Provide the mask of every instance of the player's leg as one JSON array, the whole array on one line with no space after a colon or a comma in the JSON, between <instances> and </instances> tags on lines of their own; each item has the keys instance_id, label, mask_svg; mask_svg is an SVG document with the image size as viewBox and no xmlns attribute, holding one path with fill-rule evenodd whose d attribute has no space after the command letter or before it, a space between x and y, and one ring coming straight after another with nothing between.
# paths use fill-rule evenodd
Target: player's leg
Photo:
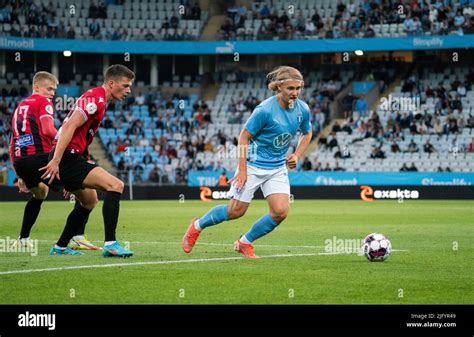
<instances>
[{"instance_id":1,"label":"player's leg","mask_svg":"<svg viewBox=\"0 0 474 337\"><path fill-rule=\"evenodd\" d=\"M201 218L194 218L188 228L183 238L182 244L183 250L187 253L191 252L201 232L205 228L216 225L224 221L236 219L244 215L249 206L249 202L243 202L232 198L228 205L219 205L214 207L210 210Z\"/></svg>"},{"instance_id":2,"label":"player's leg","mask_svg":"<svg viewBox=\"0 0 474 337\"><path fill-rule=\"evenodd\" d=\"M191 252L201 232L205 228L216 225L224 221L238 218L244 215L248 208L256 189L259 187L260 182L258 178L249 170L247 181L243 189L239 190L234 186L232 186L228 194L233 198L228 205L219 205L214 207L210 210L201 218L194 218L188 228L182 240L182 248L187 253Z\"/></svg>"},{"instance_id":3,"label":"player's leg","mask_svg":"<svg viewBox=\"0 0 474 337\"><path fill-rule=\"evenodd\" d=\"M41 182L37 187L29 188L32 195L30 199L25 206L22 224L19 240L26 239L30 236L30 232L32 227L36 221L41 209L41 205L46 198L49 190L48 186Z\"/></svg>"},{"instance_id":4,"label":"player's leg","mask_svg":"<svg viewBox=\"0 0 474 337\"><path fill-rule=\"evenodd\" d=\"M290 188L286 169L283 169L275 173L262 184L262 191L267 200L270 211L255 222L251 229L235 243L235 249L238 251L243 253L245 257L252 258L256 257L253 252L253 242L258 239L271 232L286 218L289 208L289 202Z\"/></svg>"},{"instance_id":5,"label":"player's leg","mask_svg":"<svg viewBox=\"0 0 474 337\"><path fill-rule=\"evenodd\" d=\"M256 240L274 230L286 217L288 213L289 205L289 195L281 193L275 193L277 194L272 194L267 197L267 201L269 206L270 211L259 219L252 227L241 239L242 242L247 243L252 243Z\"/></svg>"},{"instance_id":6,"label":"player's leg","mask_svg":"<svg viewBox=\"0 0 474 337\"><path fill-rule=\"evenodd\" d=\"M23 184L30 192L32 196L25 206L21 229L18 243L24 246L29 244L28 240L32 227L36 221L41 209L42 204L48 195L49 189L47 185L42 182L41 177L41 173L38 172L38 168L42 167L47 161L47 155L41 155L43 156L27 157L15 160L14 165L18 177L21 178Z\"/></svg>"},{"instance_id":7,"label":"player's leg","mask_svg":"<svg viewBox=\"0 0 474 337\"><path fill-rule=\"evenodd\" d=\"M239 218L243 216L246 212L248 208L250 203L232 199L228 204L215 206L210 210L201 218L197 219L195 223L195 227L200 231L205 228L213 226L227 220L231 220Z\"/></svg>"},{"instance_id":8,"label":"player's leg","mask_svg":"<svg viewBox=\"0 0 474 337\"><path fill-rule=\"evenodd\" d=\"M82 253L74 252L77 254L71 254L68 245L71 239L78 231L88 219L90 213L95 207L98 201L96 190L88 189L84 189L82 190L77 190L72 192L80 202L80 205L74 208L68 216L65 227L58 241L51 251L52 255L59 254L76 255Z\"/></svg>"},{"instance_id":9,"label":"player's leg","mask_svg":"<svg viewBox=\"0 0 474 337\"><path fill-rule=\"evenodd\" d=\"M108 256L129 257L133 255L133 252L125 249L116 241L116 229L119 216L120 200L124 187L124 183L119 179L115 177L100 167L96 167L89 172L83 182L83 186L87 188L99 189L106 192L106 195L104 199L102 212L103 214L105 234L104 251L104 256Z\"/></svg>"},{"instance_id":10,"label":"player's leg","mask_svg":"<svg viewBox=\"0 0 474 337\"><path fill-rule=\"evenodd\" d=\"M253 242L273 231L287 216L289 204L289 195L282 193L278 193L276 194L272 194L267 197L267 201L269 205L270 211L255 222L249 231L234 243L234 249L239 252L243 253L246 258L259 258L254 253Z\"/></svg>"},{"instance_id":11,"label":"player's leg","mask_svg":"<svg viewBox=\"0 0 474 337\"><path fill-rule=\"evenodd\" d=\"M96 205L98 201L97 193L96 190L90 189L83 189L75 192L76 200L75 206L73 211L76 213L77 224L77 228L74 235L70 241L68 246L73 249L82 250L98 250L102 249L102 248L92 244L85 236L85 228L88 221L90 213Z\"/></svg>"}]
</instances>

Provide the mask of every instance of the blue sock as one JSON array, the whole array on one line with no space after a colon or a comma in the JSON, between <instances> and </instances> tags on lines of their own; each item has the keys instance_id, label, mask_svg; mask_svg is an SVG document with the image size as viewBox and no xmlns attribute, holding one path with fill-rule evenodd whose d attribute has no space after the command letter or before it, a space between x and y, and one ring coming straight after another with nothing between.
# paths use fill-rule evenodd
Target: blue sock
<instances>
[{"instance_id":1,"label":"blue sock","mask_svg":"<svg viewBox=\"0 0 474 337\"><path fill-rule=\"evenodd\" d=\"M199 219L199 227L203 229L210 226L216 225L224 221L228 220L227 209L228 209L228 205L219 205L214 207L206 213L203 217Z\"/></svg>"},{"instance_id":2,"label":"blue sock","mask_svg":"<svg viewBox=\"0 0 474 337\"><path fill-rule=\"evenodd\" d=\"M275 229L278 225L278 223L274 221L269 213L267 213L259 219L245 235L246 239L250 242L252 242L257 239L269 233Z\"/></svg>"}]
</instances>

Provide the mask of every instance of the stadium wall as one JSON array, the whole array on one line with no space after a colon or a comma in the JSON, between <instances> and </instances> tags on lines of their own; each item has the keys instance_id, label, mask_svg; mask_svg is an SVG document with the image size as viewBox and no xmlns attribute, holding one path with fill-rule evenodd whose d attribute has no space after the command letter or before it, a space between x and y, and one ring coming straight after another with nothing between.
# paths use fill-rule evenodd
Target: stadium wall
<instances>
[{"instance_id":1,"label":"stadium wall","mask_svg":"<svg viewBox=\"0 0 474 337\"><path fill-rule=\"evenodd\" d=\"M300 171L296 172L289 172L290 186L344 186L371 185L375 186L382 185L405 186L443 186L447 185L458 186L474 186L474 173L470 172L453 172L449 173L427 172L349 172ZM202 171L190 170L188 173L188 186L217 186L219 177L222 172L208 171ZM228 178L233 177L234 172L226 172Z\"/></svg>"},{"instance_id":2,"label":"stadium wall","mask_svg":"<svg viewBox=\"0 0 474 337\"><path fill-rule=\"evenodd\" d=\"M351 199L369 202L376 202L380 200L391 200L395 202L402 202L406 200L474 200L474 186L380 186L357 186L295 186L291 188L292 200L305 199ZM214 187L163 186L159 187L153 186L133 186L133 200L176 200L176 202L184 202L188 200L202 200L206 202L217 200L226 200L228 188ZM17 188L0 186L0 202L9 201L26 201L30 198L29 194L19 193ZM63 200L62 193L56 192L50 192L47 200ZM127 185L121 200L129 200L131 194ZM259 189L255 195L255 199L264 199ZM99 199L103 200L104 194L99 191Z\"/></svg>"},{"instance_id":3,"label":"stadium wall","mask_svg":"<svg viewBox=\"0 0 474 337\"><path fill-rule=\"evenodd\" d=\"M289 40L267 41L173 41L113 41L57 39L26 38L5 36L0 38L0 49L15 50L59 52L69 50L73 52L96 53L167 54L203 55L208 54L232 54L236 52L240 54L278 54L299 53L315 53L348 52L362 49L364 52L379 51L452 49L459 48L474 48L474 35L468 35L461 36L455 35L402 37L362 38L323 39L319 40Z\"/></svg>"}]
</instances>

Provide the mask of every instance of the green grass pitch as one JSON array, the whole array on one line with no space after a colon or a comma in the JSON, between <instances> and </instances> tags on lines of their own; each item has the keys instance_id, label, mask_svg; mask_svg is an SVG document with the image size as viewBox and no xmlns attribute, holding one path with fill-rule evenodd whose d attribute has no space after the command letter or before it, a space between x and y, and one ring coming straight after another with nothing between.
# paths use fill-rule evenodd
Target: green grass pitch
<instances>
[{"instance_id":1,"label":"green grass pitch","mask_svg":"<svg viewBox=\"0 0 474 337\"><path fill-rule=\"evenodd\" d=\"M104 258L96 251L86 251L84 256L49 256L48 251L61 232L66 218L73 205L66 202L45 202L30 237L39 241L39 250L36 257L26 253L0 252L0 304L152 303L157 304L232 304L236 303L289 304L379 304L441 304L474 303L474 201L377 201L370 203L360 201L296 200L291 206L288 218L273 233L255 242L256 254L266 258L255 260L243 260L233 249L232 243L267 211L266 201L254 201L243 218L206 229L191 254L184 254L179 243L192 217L201 216L211 207L217 204L198 201L122 201L117 234L121 242L128 241L136 256L128 259ZM341 239L361 239L371 232L380 232L390 237L394 251L388 260L382 263L373 263L355 253L327 254L326 240ZM0 239L15 238L19 232L24 203L4 202L0 204ZM103 241L101 202L91 215L86 233L91 241L98 242Z\"/></svg>"}]
</instances>

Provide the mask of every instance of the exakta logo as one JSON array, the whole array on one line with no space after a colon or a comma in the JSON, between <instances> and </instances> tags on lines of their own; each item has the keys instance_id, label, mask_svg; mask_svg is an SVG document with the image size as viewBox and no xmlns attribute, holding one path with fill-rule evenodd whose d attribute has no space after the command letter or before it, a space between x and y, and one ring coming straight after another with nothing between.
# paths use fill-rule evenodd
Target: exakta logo
<instances>
[{"instance_id":1,"label":"exakta logo","mask_svg":"<svg viewBox=\"0 0 474 337\"><path fill-rule=\"evenodd\" d=\"M406 199L419 199L419 190L410 190L406 189L402 190L401 189L393 190L375 190L370 186L361 186L361 191L360 196L363 201L371 202L377 199L399 199L397 200Z\"/></svg>"}]
</instances>

